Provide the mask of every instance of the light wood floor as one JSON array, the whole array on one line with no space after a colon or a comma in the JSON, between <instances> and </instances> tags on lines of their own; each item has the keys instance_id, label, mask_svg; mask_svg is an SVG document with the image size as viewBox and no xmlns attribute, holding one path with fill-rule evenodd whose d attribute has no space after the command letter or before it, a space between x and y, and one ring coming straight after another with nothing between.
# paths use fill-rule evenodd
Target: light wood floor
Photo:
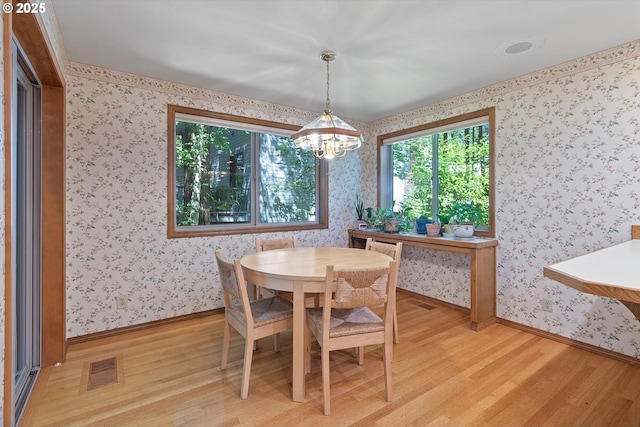
<instances>
[{"instance_id":1,"label":"light wood floor","mask_svg":"<svg viewBox=\"0 0 640 427\"><path fill-rule=\"evenodd\" d=\"M364 366L358 366L349 352L332 352L331 371L332 416L323 416L319 359L314 358L313 372L306 378L307 396L305 403L291 402L291 333L283 334L281 353L273 353L270 339L263 339L255 353L248 399L239 399L243 341L237 334L233 334L228 369L220 372L223 314L181 322L71 346L63 366L44 369L21 422L21 426L438 426L640 426L640 368L498 324L479 332L470 331L467 313L398 293L400 343L395 346L393 369L394 401L385 403L380 347L367 349ZM90 363L117 357L120 373L117 383L86 391Z\"/></svg>"}]
</instances>

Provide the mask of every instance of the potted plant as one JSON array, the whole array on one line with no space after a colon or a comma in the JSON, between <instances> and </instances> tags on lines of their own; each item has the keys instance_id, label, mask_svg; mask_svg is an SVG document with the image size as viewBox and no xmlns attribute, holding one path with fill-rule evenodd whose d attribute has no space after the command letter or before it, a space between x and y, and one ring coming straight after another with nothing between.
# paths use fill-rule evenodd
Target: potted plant
<instances>
[{"instance_id":1,"label":"potted plant","mask_svg":"<svg viewBox=\"0 0 640 427\"><path fill-rule=\"evenodd\" d=\"M428 223L432 223L432 221L426 213L422 213L421 215L416 218L416 233L421 234L427 234L427 231L426 226Z\"/></svg>"},{"instance_id":2,"label":"potted plant","mask_svg":"<svg viewBox=\"0 0 640 427\"><path fill-rule=\"evenodd\" d=\"M453 206L449 212L450 216L450 224L454 225L452 230L456 237L472 237L476 226L481 218L482 212L481 207L471 202L469 203L459 203Z\"/></svg>"},{"instance_id":3,"label":"potted plant","mask_svg":"<svg viewBox=\"0 0 640 427\"><path fill-rule=\"evenodd\" d=\"M367 226L374 229L390 233L396 233L409 230L413 226L413 222L409 218L409 209L404 209L399 212L395 212L391 209L378 208L372 216L366 220Z\"/></svg>"},{"instance_id":4,"label":"potted plant","mask_svg":"<svg viewBox=\"0 0 640 427\"><path fill-rule=\"evenodd\" d=\"M356 199L354 203L354 206L356 211L358 228L361 229L366 228L367 226L366 222L364 220L364 204L361 198L360 197L358 192L356 192Z\"/></svg>"}]
</instances>

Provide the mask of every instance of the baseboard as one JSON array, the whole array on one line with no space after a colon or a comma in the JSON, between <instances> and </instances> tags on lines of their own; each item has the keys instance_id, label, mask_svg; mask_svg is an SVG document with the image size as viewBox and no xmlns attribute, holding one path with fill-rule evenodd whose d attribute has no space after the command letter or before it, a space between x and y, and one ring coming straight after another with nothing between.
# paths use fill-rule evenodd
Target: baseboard
<instances>
[{"instance_id":1,"label":"baseboard","mask_svg":"<svg viewBox=\"0 0 640 427\"><path fill-rule=\"evenodd\" d=\"M432 305L444 307L464 312L468 314L470 313L470 309L462 306L457 305L444 301L420 294L415 292L400 288L396 288L396 293L402 293L406 295L416 299L421 300Z\"/></svg>"},{"instance_id":2,"label":"baseboard","mask_svg":"<svg viewBox=\"0 0 640 427\"><path fill-rule=\"evenodd\" d=\"M497 323L516 329L520 330L558 342L574 347L578 348L606 357L627 363L636 366L640 367L640 359L629 356L593 345L578 341L545 331L508 320L500 318L497 318Z\"/></svg>"},{"instance_id":3,"label":"baseboard","mask_svg":"<svg viewBox=\"0 0 640 427\"><path fill-rule=\"evenodd\" d=\"M640 359L629 356L593 345L574 340L560 335L555 334L522 324L501 318L497 318L496 323L533 334L539 336L574 347L616 360L640 367ZM455 309L469 313L470 309L426 296L405 289L397 288L397 292L406 294L414 298L422 300L430 304ZM640 239L640 226L638 226L638 235Z\"/></svg>"},{"instance_id":4,"label":"baseboard","mask_svg":"<svg viewBox=\"0 0 640 427\"><path fill-rule=\"evenodd\" d=\"M164 325L175 323L187 320L205 317L218 314L224 313L224 307L216 309L200 312L149 322L124 327L70 338L67 341L67 345L77 344L114 336L122 335L127 333Z\"/></svg>"},{"instance_id":5,"label":"baseboard","mask_svg":"<svg viewBox=\"0 0 640 427\"><path fill-rule=\"evenodd\" d=\"M497 318L496 323L533 334L539 336L574 347L579 348L606 357L640 367L640 359L629 356L593 345L578 341L502 318ZM164 319L115 329L71 338L66 341L68 345L76 344L119 335L135 331L179 322L191 319L199 318L224 313L224 308L217 309ZM426 302L432 305L444 307L469 313L470 309L410 291L405 289L397 288L397 292Z\"/></svg>"}]
</instances>

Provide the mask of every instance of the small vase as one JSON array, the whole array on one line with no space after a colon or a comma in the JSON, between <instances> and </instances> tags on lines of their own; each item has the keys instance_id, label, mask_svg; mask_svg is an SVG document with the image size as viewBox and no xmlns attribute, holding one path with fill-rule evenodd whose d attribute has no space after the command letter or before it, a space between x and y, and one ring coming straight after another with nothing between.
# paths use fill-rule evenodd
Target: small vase
<instances>
[{"instance_id":1,"label":"small vase","mask_svg":"<svg viewBox=\"0 0 640 427\"><path fill-rule=\"evenodd\" d=\"M453 226L449 224L445 224L443 225L442 226L442 233L443 237L453 238L455 235L453 232Z\"/></svg>"},{"instance_id":2,"label":"small vase","mask_svg":"<svg viewBox=\"0 0 640 427\"><path fill-rule=\"evenodd\" d=\"M440 235L440 224L426 224L427 234L428 237L439 237Z\"/></svg>"}]
</instances>

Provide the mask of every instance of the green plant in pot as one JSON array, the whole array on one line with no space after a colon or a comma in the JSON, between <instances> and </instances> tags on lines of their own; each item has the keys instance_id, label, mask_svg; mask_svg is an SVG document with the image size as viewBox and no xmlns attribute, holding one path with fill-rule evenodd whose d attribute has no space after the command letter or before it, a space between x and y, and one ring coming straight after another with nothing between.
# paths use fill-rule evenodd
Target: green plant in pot
<instances>
[{"instance_id":1,"label":"green plant in pot","mask_svg":"<svg viewBox=\"0 0 640 427\"><path fill-rule=\"evenodd\" d=\"M406 209L399 212L395 212L391 209L378 208L372 215L371 217L366 219L367 225L369 227L381 231L392 233L397 233L401 231L407 231L413 227L413 221L409 217L410 212Z\"/></svg>"},{"instance_id":2,"label":"green plant in pot","mask_svg":"<svg viewBox=\"0 0 640 427\"><path fill-rule=\"evenodd\" d=\"M452 226L452 230L456 237L469 237L473 236L474 230L482 216L482 211L481 207L473 203L458 203L451 208L449 212L450 216L450 220L449 222Z\"/></svg>"},{"instance_id":3,"label":"green plant in pot","mask_svg":"<svg viewBox=\"0 0 640 427\"><path fill-rule=\"evenodd\" d=\"M356 193L356 199L354 203L355 211L356 209L357 219L359 220L363 220L364 214L364 205L362 200L359 195L359 193Z\"/></svg>"},{"instance_id":4,"label":"green plant in pot","mask_svg":"<svg viewBox=\"0 0 640 427\"><path fill-rule=\"evenodd\" d=\"M416 218L416 233L421 234L426 234L427 232L426 225L429 223L433 223L428 214L424 213L422 214Z\"/></svg>"}]
</instances>

